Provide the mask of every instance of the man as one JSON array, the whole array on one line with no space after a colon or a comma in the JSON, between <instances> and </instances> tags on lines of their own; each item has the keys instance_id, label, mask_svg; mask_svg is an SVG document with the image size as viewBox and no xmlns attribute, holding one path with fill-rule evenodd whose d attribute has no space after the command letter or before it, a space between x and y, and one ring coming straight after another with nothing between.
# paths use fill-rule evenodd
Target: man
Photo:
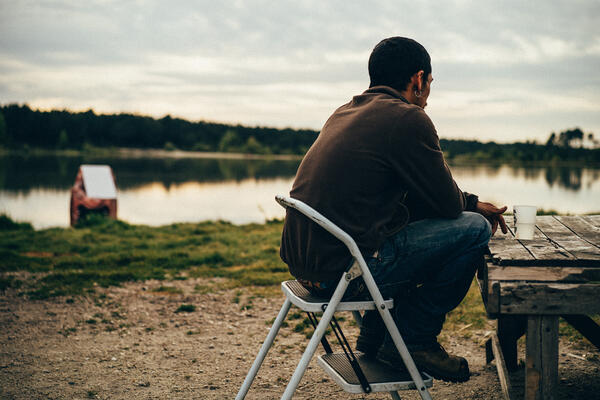
<instances>
[{"instance_id":1,"label":"man","mask_svg":"<svg viewBox=\"0 0 600 400\"><path fill-rule=\"evenodd\" d=\"M369 60L370 88L334 112L325 124L318 138L305 156L299 168L290 195L310 205L351 235L359 246L384 297L391 296L396 300L392 315L418 367L438 379L453 381L469 380L468 362L463 358L449 355L437 342L446 314L457 306L465 296L489 239L499 226L506 234L506 226L501 214L507 209L479 201L477 196L463 192L457 186L445 161L433 123L424 111L432 83L430 56L422 45L408 38L394 37L381 41L374 49ZM312 292L330 294L351 262L351 256L341 242L293 209L288 209L283 230L280 254L294 276ZM399 369L405 367L376 310L365 315L356 349ZM350 288L352 295L360 294L364 285L355 280Z\"/></svg>"}]
</instances>

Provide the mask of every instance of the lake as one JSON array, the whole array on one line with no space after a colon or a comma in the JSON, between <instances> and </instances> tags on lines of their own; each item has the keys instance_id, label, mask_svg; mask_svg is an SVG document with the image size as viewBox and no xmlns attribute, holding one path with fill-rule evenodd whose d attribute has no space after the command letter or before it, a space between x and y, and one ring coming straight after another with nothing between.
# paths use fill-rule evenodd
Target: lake
<instances>
[{"instance_id":1,"label":"lake","mask_svg":"<svg viewBox=\"0 0 600 400\"><path fill-rule=\"evenodd\" d=\"M15 220L31 222L36 229L57 226L69 226L70 190L80 164L111 164L116 176L118 189L118 218L136 224L160 225L178 222L197 222L207 220L223 220L241 224L284 217L284 210L274 202L274 194L288 194L300 160L233 159L217 158L95 157L21 156L0 156L0 213L5 213ZM509 165L455 165L451 167L455 180L463 190L478 194L483 201L490 201L499 205L532 204L547 210L551 209L563 213L579 213L600 212L600 169L583 167L525 167Z\"/></svg>"}]
</instances>

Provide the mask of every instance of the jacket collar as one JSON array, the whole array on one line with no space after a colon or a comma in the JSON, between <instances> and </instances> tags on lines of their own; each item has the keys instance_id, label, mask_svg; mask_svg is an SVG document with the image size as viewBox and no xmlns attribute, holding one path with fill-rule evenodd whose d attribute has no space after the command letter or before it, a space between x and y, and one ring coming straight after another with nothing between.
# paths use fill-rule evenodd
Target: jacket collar
<instances>
[{"instance_id":1,"label":"jacket collar","mask_svg":"<svg viewBox=\"0 0 600 400\"><path fill-rule=\"evenodd\" d=\"M381 86L377 86L371 87L364 92L363 94L386 94L398 99L408 104L410 104L408 100L403 97L400 93L400 92L393 88L392 87L380 85Z\"/></svg>"}]
</instances>

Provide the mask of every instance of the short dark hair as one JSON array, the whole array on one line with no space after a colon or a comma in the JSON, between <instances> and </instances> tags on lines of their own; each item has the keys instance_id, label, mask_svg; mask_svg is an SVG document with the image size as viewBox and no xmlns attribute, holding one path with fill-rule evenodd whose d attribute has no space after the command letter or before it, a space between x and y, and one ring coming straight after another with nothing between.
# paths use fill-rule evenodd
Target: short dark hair
<instances>
[{"instance_id":1,"label":"short dark hair","mask_svg":"<svg viewBox=\"0 0 600 400\"><path fill-rule=\"evenodd\" d=\"M425 81L431 72L431 59L425 48L415 40L403 37L390 37L379 42L375 47L370 55L368 67L370 78L370 87L381 85L389 86L400 91L404 91L409 83L412 76L420 70L424 71L423 81Z\"/></svg>"}]
</instances>

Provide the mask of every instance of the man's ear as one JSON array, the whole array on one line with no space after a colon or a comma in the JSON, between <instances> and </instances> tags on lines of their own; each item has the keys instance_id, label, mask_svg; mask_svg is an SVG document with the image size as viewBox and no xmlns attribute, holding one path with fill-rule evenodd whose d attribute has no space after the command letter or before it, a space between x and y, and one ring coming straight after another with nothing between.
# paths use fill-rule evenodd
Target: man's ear
<instances>
[{"instance_id":1,"label":"man's ear","mask_svg":"<svg viewBox=\"0 0 600 400\"><path fill-rule=\"evenodd\" d=\"M418 72L414 74L411 78L411 82L414 89L418 91L422 91L423 89L423 82L424 70L419 70Z\"/></svg>"}]
</instances>

